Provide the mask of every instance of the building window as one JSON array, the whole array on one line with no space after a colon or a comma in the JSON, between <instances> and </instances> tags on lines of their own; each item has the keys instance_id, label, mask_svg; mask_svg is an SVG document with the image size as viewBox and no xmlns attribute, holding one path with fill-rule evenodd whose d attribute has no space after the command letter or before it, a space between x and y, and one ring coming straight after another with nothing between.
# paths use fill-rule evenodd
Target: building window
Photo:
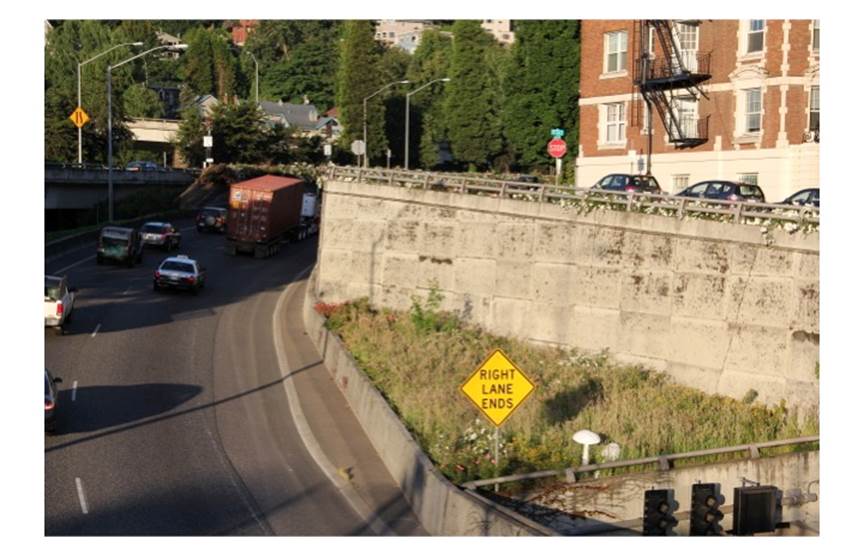
<instances>
[{"instance_id":1,"label":"building window","mask_svg":"<svg viewBox=\"0 0 864 556\"><path fill-rule=\"evenodd\" d=\"M761 100L761 89L749 89L744 91L745 93L745 133L758 133L761 129L761 113L762 109Z\"/></svg>"},{"instance_id":2,"label":"building window","mask_svg":"<svg viewBox=\"0 0 864 556\"><path fill-rule=\"evenodd\" d=\"M683 69L690 71L697 71L698 29L696 25L680 23L674 25L675 34L674 36L682 58Z\"/></svg>"},{"instance_id":3,"label":"building window","mask_svg":"<svg viewBox=\"0 0 864 556\"><path fill-rule=\"evenodd\" d=\"M676 174L672 176L673 180L673 191L681 191L687 187L689 183L689 174Z\"/></svg>"},{"instance_id":4,"label":"building window","mask_svg":"<svg viewBox=\"0 0 864 556\"><path fill-rule=\"evenodd\" d=\"M820 27L820 23L818 19L813 21L812 42L812 49L815 53L819 51Z\"/></svg>"},{"instance_id":5,"label":"building window","mask_svg":"<svg viewBox=\"0 0 864 556\"><path fill-rule=\"evenodd\" d=\"M753 185L758 185L758 173L742 173L738 175L738 182Z\"/></svg>"},{"instance_id":6,"label":"building window","mask_svg":"<svg viewBox=\"0 0 864 556\"><path fill-rule=\"evenodd\" d=\"M670 129L675 129L672 119L673 115L677 119L680 130L681 138L693 138L697 137L697 98L690 96L672 97L669 103L671 109L667 116L667 124Z\"/></svg>"},{"instance_id":7,"label":"building window","mask_svg":"<svg viewBox=\"0 0 864 556\"><path fill-rule=\"evenodd\" d=\"M604 73L611 73L625 70L625 62L627 51L627 31L619 31L604 34L605 44Z\"/></svg>"},{"instance_id":8,"label":"building window","mask_svg":"<svg viewBox=\"0 0 864 556\"><path fill-rule=\"evenodd\" d=\"M810 96L809 130L810 131L818 132L820 127L819 116L819 87L817 86L811 87Z\"/></svg>"},{"instance_id":9,"label":"building window","mask_svg":"<svg viewBox=\"0 0 864 556\"><path fill-rule=\"evenodd\" d=\"M605 104L605 143L615 144L620 143L624 143L625 139L625 115L624 102L619 103Z\"/></svg>"},{"instance_id":10,"label":"building window","mask_svg":"<svg viewBox=\"0 0 864 556\"><path fill-rule=\"evenodd\" d=\"M765 20L749 20L749 29L747 37L747 53L754 53L763 51L764 42Z\"/></svg>"}]
</instances>

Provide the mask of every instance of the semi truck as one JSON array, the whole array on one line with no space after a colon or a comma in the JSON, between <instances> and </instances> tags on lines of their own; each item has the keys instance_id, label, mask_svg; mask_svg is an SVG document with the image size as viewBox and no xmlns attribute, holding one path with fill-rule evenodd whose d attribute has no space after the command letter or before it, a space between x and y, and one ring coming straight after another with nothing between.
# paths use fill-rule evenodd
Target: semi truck
<instances>
[{"instance_id":1,"label":"semi truck","mask_svg":"<svg viewBox=\"0 0 864 556\"><path fill-rule=\"evenodd\" d=\"M255 258L268 257L278 253L283 243L302 240L318 231L320 220L320 208L317 192L308 191L308 186L303 180L293 177L265 175L256 178L232 184L230 188L226 240L226 252L232 256L240 252L252 253Z\"/></svg>"}]
</instances>

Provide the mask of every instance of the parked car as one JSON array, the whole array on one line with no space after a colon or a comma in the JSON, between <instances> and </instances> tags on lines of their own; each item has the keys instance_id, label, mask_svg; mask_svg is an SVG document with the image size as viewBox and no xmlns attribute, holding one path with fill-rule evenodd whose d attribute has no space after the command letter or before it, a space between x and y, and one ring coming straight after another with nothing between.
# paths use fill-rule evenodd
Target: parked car
<instances>
[{"instance_id":1,"label":"parked car","mask_svg":"<svg viewBox=\"0 0 864 556\"><path fill-rule=\"evenodd\" d=\"M651 175L615 174L606 175L591 188L612 191L662 194L663 192L655 178Z\"/></svg>"},{"instance_id":2,"label":"parked car","mask_svg":"<svg viewBox=\"0 0 864 556\"><path fill-rule=\"evenodd\" d=\"M519 182L530 183L539 183L539 178L535 175L526 174L522 174L524 175L519 175L515 180Z\"/></svg>"},{"instance_id":3,"label":"parked car","mask_svg":"<svg viewBox=\"0 0 864 556\"><path fill-rule=\"evenodd\" d=\"M59 377L55 377L45 368L45 428L46 432L54 432L56 427L58 396L58 391L56 385L63 380Z\"/></svg>"},{"instance_id":4,"label":"parked car","mask_svg":"<svg viewBox=\"0 0 864 556\"><path fill-rule=\"evenodd\" d=\"M782 204L792 204L801 206L806 205L813 206L818 209L820 205L819 196L819 188L808 188L797 192L783 201Z\"/></svg>"},{"instance_id":5,"label":"parked car","mask_svg":"<svg viewBox=\"0 0 864 556\"><path fill-rule=\"evenodd\" d=\"M71 317L74 308L74 304L77 288L69 287L65 277L46 275L45 280L44 303L44 316L45 326L54 328L59 335L65 333L65 326Z\"/></svg>"},{"instance_id":6,"label":"parked car","mask_svg":"<svg viewBox=\"0 0 864 556\"><path fill-rule=\"evenodd\" d=\"M207 206L200 209L196 217L196 225L198 232L202 232L206 230L215 230L223 234L227 226L228 208Z\"/></svg>"},{"instance_id":7,"label":"parked car","mask_svg":"<svg viewBox=\"0 0 864 556\"><path fill-rule=\"evenodd\" d=\"M170 250L179 248L181 240L181 234L172 224L165 222L147 222L142 226L141 233L142 241L144 245L151 245L161 247L166 250Z\"/></svg>"},{"instance_id":8,"label":"parked car","mask_svg":"<svg viewBox=\"0 0 864 556\"><path fill-rule=\"evenodd\" d=\"M132 266L137 262L141 263L143 247L138 229L112 226L105 226L100 231L97 247L97 264L102 264L106 260L114 260Z\"/></svg>"},{"instance_id":9,"label":"parked car","mask_svg":"<svg viewBox=\"0 0 864 556\"><path fill-rule=\"evenodd\" d=\"M128 171L156 171L160 170L160 166L154 162L148 161L132 161L127 164L125 169Z\"/></svg>"},{"instance_id":10,"label":"parked car","mask_svg":"<svg viewBox=\"0 0 864 556\"><path fill-rule=\"evenodd\" d=\"M686 188L677 194L677 196L703 198L711 200L744 201L765 203L765 198L764 193L758 185L722 180L709 180L696 183Z\"/></svg>"},{"instance_id":11,"label":"parked car","mask_svg":"<svg viewBox=\"0 0 864 556\"><path fill-rule=\"evenodd\" d=\"M186 255L179 255L167 258L162 262L154 273L153 286L154 291L159 291L164 288L191 290L195 295L205 286L206 274L206 268L195 260L190 258Z\"/></svg>"}]
</instances>

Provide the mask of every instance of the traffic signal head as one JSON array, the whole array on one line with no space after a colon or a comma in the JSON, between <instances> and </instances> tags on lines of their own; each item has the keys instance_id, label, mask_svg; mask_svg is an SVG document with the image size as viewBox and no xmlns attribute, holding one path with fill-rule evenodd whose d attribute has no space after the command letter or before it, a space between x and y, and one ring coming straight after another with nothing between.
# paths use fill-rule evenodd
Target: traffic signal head
<instances>
[{"instance_id":1,"label":"traffic signal head","mask_svg":"<svg viewBox=\"0 0 864 556\"><path fill-rule=\"evenodd\" d=\"M674 489L658 489L656 490L645 490L644 495L643 524L643 536L669 536L674 535L673 530L679 521L673 515L678 508L678 504L674 498Z\"/></svg>"},{"instance_id":2,"label":"traffic signal head","mask_svg":"<svg viewBox=\"0 0 864 556\"><path fill-rule=\"evenodd\" d=\"M733 514L733 530L735 535L751 535L755 533L773 532L782 521L782 491L775 486L755 486L751 487L739 487L734 489Z\"/></svg>"},{"instance_id":3,"label":"traffic signal head","mask_svg":"<svg viewBox=\"0 0 864 556\"><path fill-rule=\"evenodd\" d=\"M720 523L725 515L719 509L725 503L725 499L720 492L720 483L699 483L692 485L690 520L690 536L696 536L719 535L723 533L723 529Z\"/></svg>"}]
</instances>

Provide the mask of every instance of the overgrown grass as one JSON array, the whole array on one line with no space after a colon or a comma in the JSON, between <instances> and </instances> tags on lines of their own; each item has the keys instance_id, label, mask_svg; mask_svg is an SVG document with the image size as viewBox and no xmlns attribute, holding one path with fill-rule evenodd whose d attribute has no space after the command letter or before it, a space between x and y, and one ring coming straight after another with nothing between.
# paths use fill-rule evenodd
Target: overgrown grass
<instances>
[{"instance_id":1,"label":"overgrown grass","mask_svg":"<svg viewBox=\"0 0 864 556\"><path fill-rule=\"evenodd\" d=\"M476 327L461 325L454 316L438 312L435 289L425 303L415 297L411 312L372 309L367 300L317 307L328 319L328 327L339 334L362 367L445 475L457 482L506 474L578 465L579 451L571 439L573 432L586 428L600 433L604 443L615 442L621 446L621 460L817 434L819 416L814 412L799 419L796 411L782 404L772 407L709 394L671 383L666 375L638 367L614 364L606 355L586 355L576 351L540 347L509 338L492 336ZM460 386L491 351L500 347L531 379L537 388L501 428L500 466L493 461L494 430L460 391ZM600 450L592 450L592 461L600 461Z\"/></svg>"}]
</instances>

